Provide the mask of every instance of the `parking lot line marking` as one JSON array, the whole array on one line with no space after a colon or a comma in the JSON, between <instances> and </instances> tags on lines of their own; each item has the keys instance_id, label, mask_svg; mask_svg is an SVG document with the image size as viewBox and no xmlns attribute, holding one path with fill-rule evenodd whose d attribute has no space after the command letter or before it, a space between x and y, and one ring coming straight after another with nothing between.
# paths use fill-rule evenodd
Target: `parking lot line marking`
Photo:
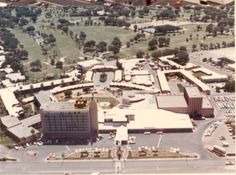
<instances>
[{"instance_id":1,"label":"parking lot line marking","mask_svg":"<svg viewBox=\"0 0 236 175\"><path fill-rule=\"evenodd\" d=\"M71 149L66 145L65 144L66 149L71 152Z\"/></svg>"}]
</instances>

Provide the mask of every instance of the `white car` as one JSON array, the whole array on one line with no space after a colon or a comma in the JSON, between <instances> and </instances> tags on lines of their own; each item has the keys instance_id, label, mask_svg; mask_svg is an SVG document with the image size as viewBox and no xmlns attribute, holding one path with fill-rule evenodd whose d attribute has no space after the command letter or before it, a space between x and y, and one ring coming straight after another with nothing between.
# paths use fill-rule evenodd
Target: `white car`
<instances>
[{"instance_id":1,"label":"white car","mask_svg":"<svg viewBox=\"0 0 236 175\"><path fill-rule=\"evenodd\" d=\"M234 162L232 161L227 161L226 160L225 165L234 165Z\"/></svg>"}]
</instances>

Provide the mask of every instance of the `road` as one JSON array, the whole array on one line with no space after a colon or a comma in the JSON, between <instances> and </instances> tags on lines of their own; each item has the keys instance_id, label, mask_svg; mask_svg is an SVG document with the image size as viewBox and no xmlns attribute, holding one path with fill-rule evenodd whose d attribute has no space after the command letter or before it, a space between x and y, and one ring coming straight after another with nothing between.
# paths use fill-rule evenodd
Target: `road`
<instances>
[{"instance_id":1,"label":"road","mask_svg":"<svg viewBox=\"0 0 236 175\"><path fill-rule=\"evenodd\" d=\"M192 52L190 53L189 54L190 62L194 64L199 65L208 69L222 75L224 74L229 76L233 76L234 74L233 72L226 69L223 69L217 68L209 63L205 62L202 61L202 59L206 57L203 53L202 55L201 52Z\"/></svg>"},{"instance_id":2,"label":"road","mask_svg":"<svg viewBox=\"0 0 236 175\"><path fill-rule=\"evenodd\" d=\"M233 172L233 166L225 166L224 160L205 161L203 160L191 160L183 159L181 160L129 160L125 161L123 173L173 173L173 172L178 173L194 173L215 172L220 173ZM63 174L63 172L71 172L74 174L90 174L91 172L98 171L104 174L110 174L114 173L114 162L111 160L107 161L94 161L60 162L52 162L43 164L39 164L30 162L26 164L22 165L20 162L16 163L5 163L0 165L0 175L8 174L7 175L15 174L13 175L20 174Z\"/></svg>"}]
</instances>

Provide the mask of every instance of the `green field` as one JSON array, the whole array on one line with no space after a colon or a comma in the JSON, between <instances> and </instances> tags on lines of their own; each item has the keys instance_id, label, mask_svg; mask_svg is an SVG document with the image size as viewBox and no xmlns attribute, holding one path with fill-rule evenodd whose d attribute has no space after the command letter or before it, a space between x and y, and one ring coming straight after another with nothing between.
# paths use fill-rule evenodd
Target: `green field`
<instances>
[{"instance_id":1,"label":"green field","mask_svg":"<svg viewBox=\"0 0 236 175\"><path fill-rule=\"evenodd\" d=\"M0 144L5 145L10 145L15 143L14 140L13 140L7 136L5 132L1 130L1 127L0 130Z\"/></svg>"},{"instance_id":2,"label":"green field","mask_svg":"<svg viewBox=\"0 0 236 175\"><path fill-rule=\"evenodd\" d=\"M112 41L114 37L116 37L120 38L121 42L124 43L125 43L132 38L135 34L134 32L130 30L126 30L118 27L104 26L85 26L87 27L81 26L72 26L71 29L74 32L78 34L83 31L87 36L86 40L93 40L97 42L97 43L100 41L104 41L108 43L108 44Z\"/></svg>"}]
</instances>

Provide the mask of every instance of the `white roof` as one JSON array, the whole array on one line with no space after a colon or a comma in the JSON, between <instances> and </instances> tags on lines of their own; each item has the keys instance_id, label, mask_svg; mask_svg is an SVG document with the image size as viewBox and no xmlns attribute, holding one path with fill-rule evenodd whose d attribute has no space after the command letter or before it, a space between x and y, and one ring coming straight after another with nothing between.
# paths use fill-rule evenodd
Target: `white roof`
<instances>
[{"instance_id":1,"label":"white roof","mask_svg":"<svg viewBox=\"0 0 236 175\"><path fill-rule=\"evenodd\" d=\"M7 110L9 114L10 115L14 116L18 116L18 113L21 111L23 111L23 109L20 105L19 101L16 98L13 92L15 92L13 91L17 89L15 88L11 87L9 88L5 88L0 90L0 94L5 107Z\"/></svg>"},{"instance_id":2,"label":"white roof","mask_svg":"<svg viewBox=\"0 0 236 175\"><path fill-rule=\"evenodd\" d=\"M109 112L114 113L121 115L124 114L124 115L135 114L134 121L129 121L129 123L127 123L127 129L129 130L144 129L192 129L193 127L190 119L188 115L184 114L176 113L160 109L133 109L135 110L129 109L130 110L118 109L117 108ZM103 124L99 124L99 129L114 129L115 126ZM103 117L104 113L99 113L99 121L104 118ZM108 112L105 114L107 115L110 113Z\"/></svg>"},{"instance_id":3,"label":"white roof","mask_svg":"<svg viewBox=\"0 0 236 175\"><path fill-rule=\"evenodd\" d=\"M29 117L26 118L20 121L24 126L29 126L27 127L40 123L41 121L40 114L36 114L36 115Z\"/></svg>"},{"instance_id":4,"label":"white roof","mask_svg":"<svg viewBox=\"0 0 236 175\"><path fill-rule=\"evenodd\" d=\"M7 75L8 74L13 72L13 69L9 67L5 67L7 68L0 69L0 71L4 71Z\"/></svg>"},{"instance_id":5,"label":"white roof","mask_svg":"<svg viewBox=\"0 0 236 175\"><path fill-rule=\"evenodd\" d=\"M124 126L123 125L121 126L120 127L116 129L116 132L115 141L127 141L128 139L128 129Z\"/></svg>"},{"instance_id":6,"label":"white roof","mask_svg":"<svg viewBox=\"0 0 236 175\"><path fill-rule=\"evenodd\" d=\"M233 0L206 0L209 2L213 2L214 3L223 5L228 4L231 2L233 2Z\"/></svg>"},{"instance_id":7,"label":"white roof","mask_svg":"<svg viewBox=\"0 0 236 175\"><path fill-rule=\"evenodd\" d=\"M180 107L187 108L188 106L184 97L185 96L180 95L182 96L167 95L169 96L165 95L158 95L160 96L156 96L157 103L159 108L163 108L174 107L172 108Z\"/></svg>"},{"instance_id":8,"label":"white roof","mask_svg":"<svg viewBox=\"0 0 236 175\"><path fill-rule=\"evenodd\" d=\"M68 86L63 87L59 87L59 86L52 89L51 92L51 93L55 94L53 93L58 93L63 92L67 90L71 90L85 87L92 87L95 85L92 83L82 83L84 84L79 84Z\"/></svg>"},{"instance_id":9,"label":"white roof","mask_svg":"<svg viewBox=\"0 0 236 175\"><path fill-rule=\"evenodd\" d=\"M48 81L46 81L38 83L32 84L22 85L20 89L18 86L18 90L20 91L23 90L21 91L29 90L31 89L31 85L34 87L32 88L40 88L42 83L44 86L45 87L51 86L53 83L56 87L56 85L61 85L63 83L68 83L78 80L78 78L76 77L70 77L68 78L60 79Z\"/></svg>"},{"instance_id":10,"label":"white roof","mask_svg":"<svg viewBox=\"0 0 236 175\"><path fill-rule=\"evenodd\" d=\"M95 65L102 63L96 59L92 59L90 60L89 60L77 62L77 65L79 65L83 67L87 67L85 68L90 67L91 67Z\"/></svg>"},{"instance_id":11,"label":"white roof","mask_svg":"<svg viewBox=\"0 0 236 175\"><path fill-rule=\"evenodd\" d=\"M163 62L167 62L169 65L174 66L175 66L180 69L188 69L196 67L198 67L198 66L192 63L187 63L187 64L183 66L171 60L171 59L175 59L175 55L166 55L168 56L163 56L158 58Z\"/></svg>"},{"instance_id":12,"label":"white roof","mask_svg":"<svg viewBox=\"0 0 236 175\"><path fill-rule=\"evenodd\" d=\"M132 70L131 73L132 76L139 75L150 75L150 73L146 70Z\"/></svg>"},{"instance_id":13,"label":"white roof","mask_svg":"<svg viewBox=\"0 0 236 175\"><path fill-rule=\"evenodd\" d=\"M11 82L9 79L4 79L6 80L2 80L1 82L4 87L13 87L15 85L12 83Z\"/></svg>"},{"instance_id":14,"label":"white roof","mask_svg":"<svg viewBox=\"0 0 236 175\"><path fill-rule=\"evenodd\" d=\"M120 87L124 87L136 89L141 90L149 91L153 91L155 90L149 87L146 87L141 85L137 85L130 83L121 83L123 82L119 83L112 82L110 85L111 86Z\"/></svg>"},{"instance_id":15,"label":"white roof","mask_svg":"<svg viewBox=\"0 0 236 175\"><path fill-rule=\"evenodd\" d=\"M163 91L167 91L170 92L171 91L167 80L165 75L163 71L157 70L157 74L159 81L161 90Z\"/></svg>"},{"instance_id":16,"label":"white roof","mask_svg":"<svg viewBox=\"0 0 236 175\"><path fill-rule=\"evenodd\" d=\"M25 80L25 76L20 73L9 73L11 74L7 74L6 77L7 78L11 80L13 82L24 81Z\"/></svg>"},{"instance_id":17,"label":"white roof","mask_svg":"<svg viewBox=\"0 0 236 175\"><path fill-rule=\"evenodd\" d=\"M207 97L208 96L203 95L202 98L202 106L203 110L205 108L213 108L213 107L210 101Z\"/></svg>"},{"instance_id":18,"label":"white roof","mask_svg":"<svg viewBox=\"0 0 236 175\"><path fill-rule=\"evenodd\" d=\"M90 71L87 71L85 75L85 79L84 80L88 82L91 82L92 80L93 75L93 71L89 70Z\"/></svg>"},{"instance_id":19,"label":"white roof","mask_svg":"<svg viewBox=\"0 0 236 175\"><path fill-rule=\"evenodd\" d=\"M186 77L189 81L191 81L199 87L202 91L206 92L210 92L210 88L204 83L202 82L191 74L190 72L183 69L178 69L176 70L170 70L162 71L166 74L167 73L180 73Z\"/></svg>"},{"instance_id":20,"label":"white roof","mask_svg":"<svg viewBox=\"0 0 236 175\"><path fill-rule=\"evenodd\" d=\"M228 67L234 70L235 70L235 63L233 64L228 64Z\"/></svg>"},{"instance_id":21,"label":"white roof","mask_svg":"<svg viewBox=\"0 0 236 175\"><path fill-rule=\"evenodd\" d=\"M15 136L20 139L23 138L27 138L31 136L32 136L31 130L34 129L35 131L34 135L35 134L36 134L40 132L32 127L28 127L23 125L17 125L17 126L10 128L8 131Z\"/></svg>"},{"instance_id":22,"label":"white roof","mask_svg":"<svg viewBox=\"0 0 236 175\"><path fill-rule=\"evenodd\" d=\"M204 81L205 80L223 80L221 79L226 80L228 79L228 76L226 75L219 74L215 72L205 68L201 67L199 68L193 69L192 72L202 72L208 75L204 75L199 78Z\"/></svg>"},{"instance_id":23,"label":"white roof","mask_svg":"<svg viewBox=\"0 0 236 175\"><path fill-rule=\"evenodd\" d=\"M5 116L0 118L1 122L6 128L10 128L15 126L21 124L20 120L16 117L8 115L9 116Z\"/></svg>"},{"instance_id":24,"label":"white roof","mask_svg":"<svg viewBox=\"0 0 236 175\"><path fill-rule=\"evenodd\" d=\"M6 7L7 5L7 3L1 2L0 3L0 7Z\"/></svg>"},{"instance_id":25,"label":"white roof","mask_svg":"<svg viewBox=\"0 0 236 175\"><path fill-rule=\"evenodd\" d=\"M122 79L122 71L120 70L116 70L115 73L113 81L118 82L120 82Z\"/></svg>"},{"instance_id":26,"label":"white roof","mask_svg":"<svg viewBox=\"0 0 236 175\"><path fill-rule=\"evenodd\" d=\"M151 86L152 84L152 82L150 76L142 75L138 75L140 76L136 76L132 77L132 83L136 84L141 85Z\"/></svg>"}]
</instances>

